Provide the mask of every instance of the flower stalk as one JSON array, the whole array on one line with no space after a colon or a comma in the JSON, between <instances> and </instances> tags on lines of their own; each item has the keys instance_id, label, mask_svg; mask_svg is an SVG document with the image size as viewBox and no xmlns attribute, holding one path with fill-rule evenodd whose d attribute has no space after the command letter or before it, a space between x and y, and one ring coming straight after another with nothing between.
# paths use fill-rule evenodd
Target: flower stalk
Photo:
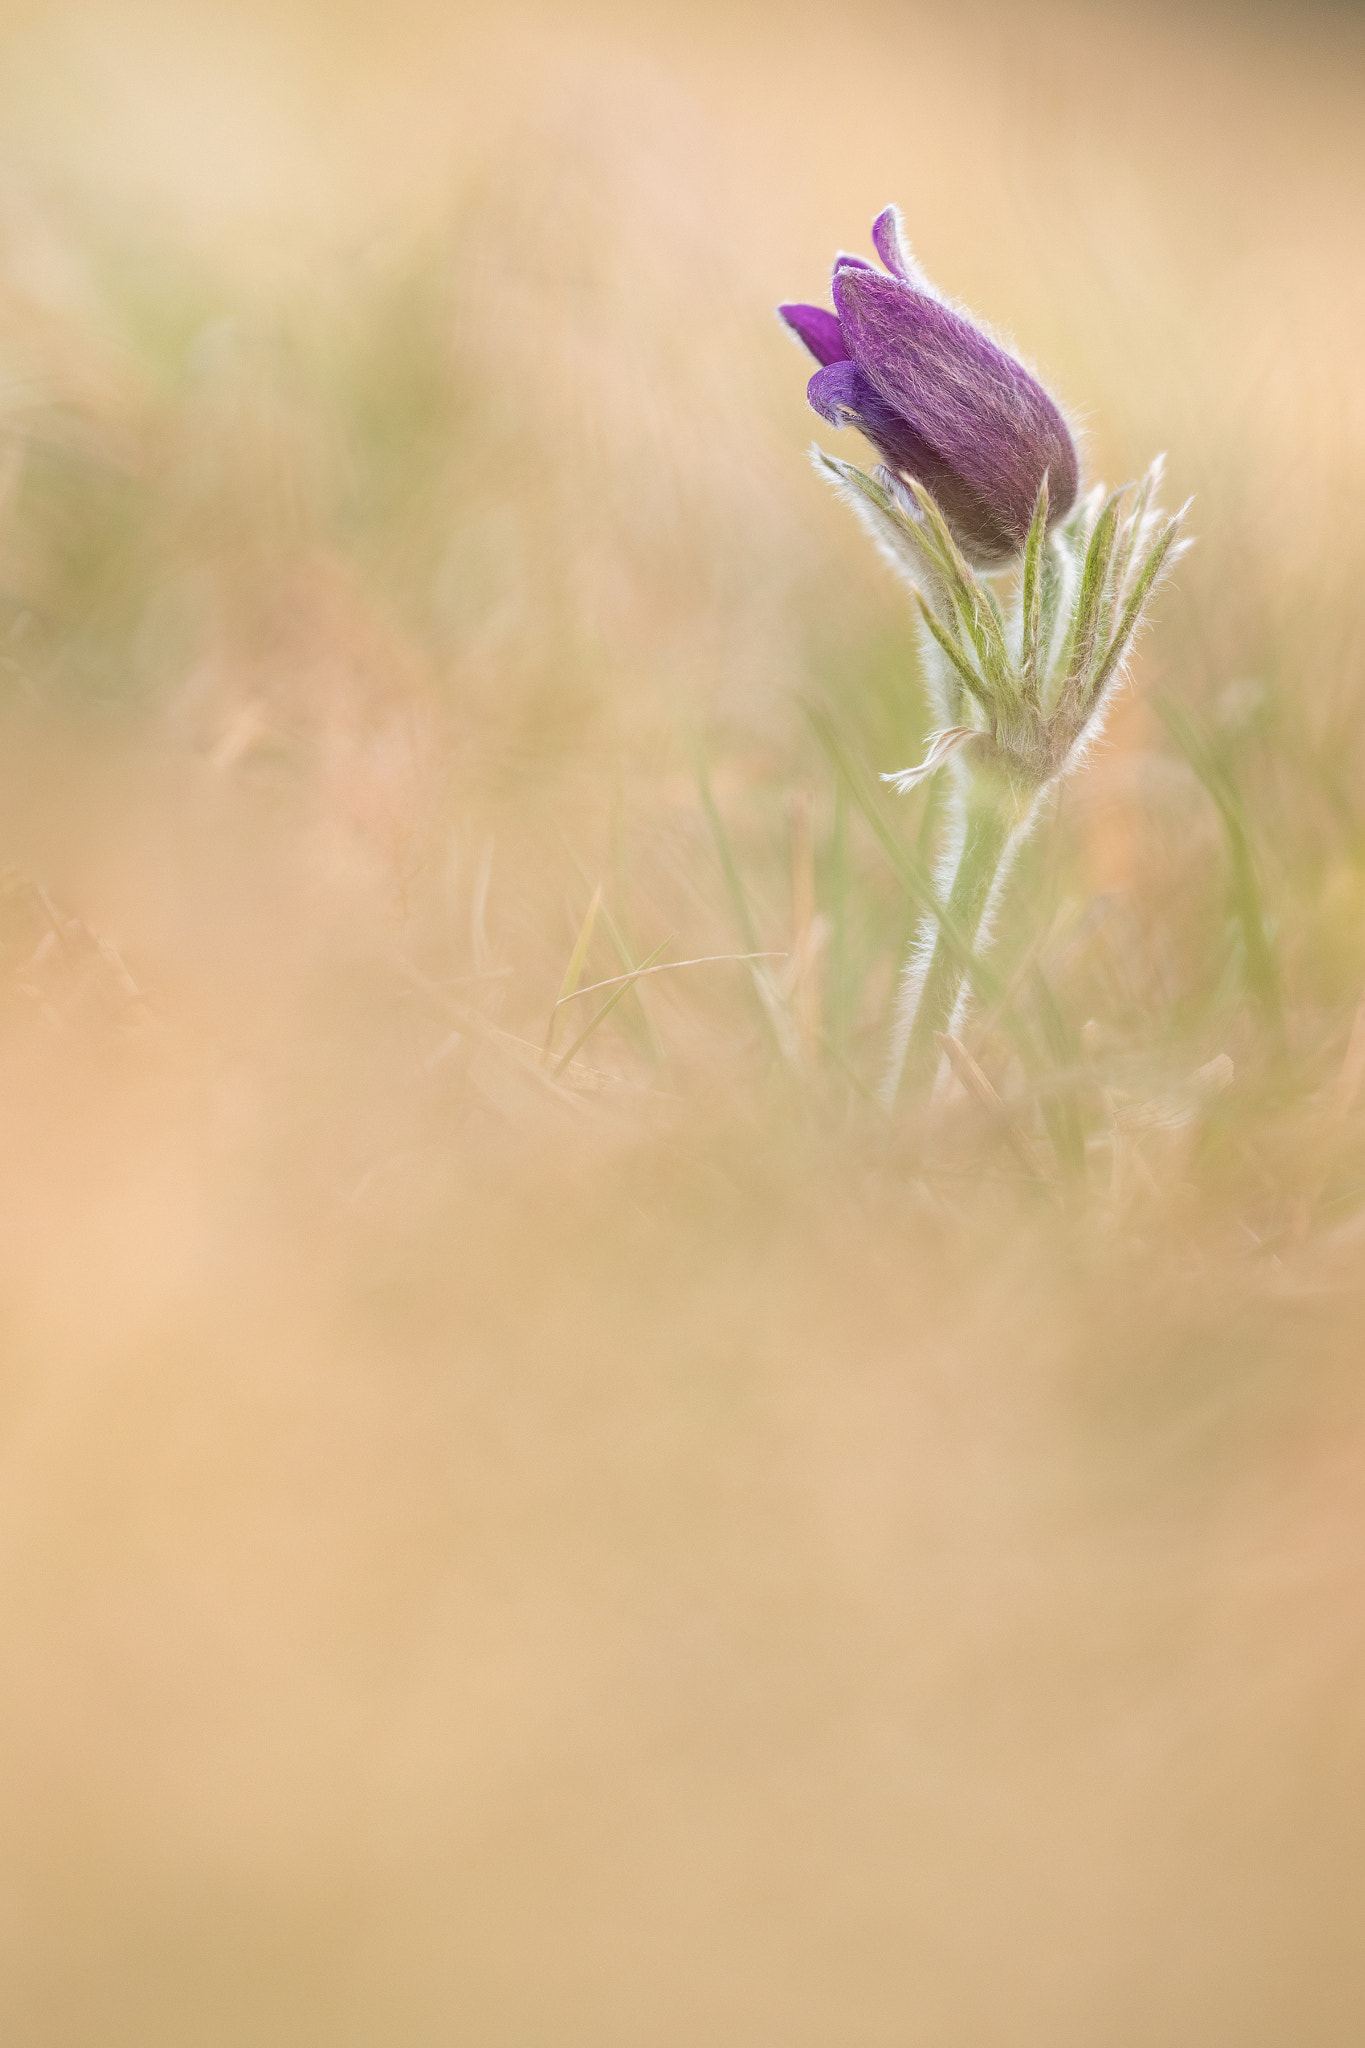
<instances>
[{"instance_id":1,"label":"flower stalk","mask_svg":"<svg viewBox=\"0 0 1365 2048\"><path fill-rule=\"evenodd\" d=\"M941 771L951 776L946 857L941 875L943 914L921 926L903 973L882 1097L890 1106L904 1087L920 1095L931 1089L940 1065L938 1035L956 1028L969 1000L968 955L988 944L992 917L1013 861L1053 787L1082 763L1102 728L1153 589L1176 554L1185 508L1168 518L1155 505L1160 460L1140 485L1108 494L1096 486L1058 526L1049 530L1047 477L1040 485L1007 617L991 584L968 566L932 496L920 483L882 468L870 475L817 449L816 464L838 485L884 553L914 589L922 626L926 671L938 724L920 765L883 778L903 792Z\"/></svg>"},{"instance_id":2,"label":"flower stalk","mask_svg":"<svg viewBox=\"0 0 1365 2048\"><path fill-rule=\"evenodd\" d=\"M975 950L993 902L1002 886L1020 834L998 805L972 791L958 795L958 843L952 863L944 920L958 944L949 944L937 920L927 920L921 927L902 973L883 1097L889 1107L903 1084L920 1093L931 1085L940 1063L939 1035L951 1031L964 996L966 969L960 947Z\"/></svg>"}]
</instances>

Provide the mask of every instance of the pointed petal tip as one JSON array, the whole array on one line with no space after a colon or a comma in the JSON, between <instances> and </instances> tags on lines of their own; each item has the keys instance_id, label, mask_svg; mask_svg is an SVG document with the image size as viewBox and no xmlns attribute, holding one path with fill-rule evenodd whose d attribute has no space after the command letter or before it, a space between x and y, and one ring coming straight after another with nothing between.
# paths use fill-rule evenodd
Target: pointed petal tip
<instances>
[{"instance_id":1,"label":"pointed petal tip","mask_svg":"<svg viewBox=\"0 0 1365 2048\"><path fill-rule=\"evenodd\" d=\"M841 275L856 271L867 272L875 272L875 266L866 259L841 250L836 256L831 272L831 290L836 285Z\"/></svg>"},{"instance_id":2,"label":"pointed petal tip","mask_svg":"<svg viewBox=\"0 0 1365 2048\"><path fill-rule=\"evenodd\" d=\"M836 311L842 321L850 310L861 309L866 316L876 317L876 308L886 320L896 319L906 300L908 281L898 276L865 264L836 268L832 284L832 295Z\"/></svg>"},{"instance_id":3,"label":"pointed petal tip","mask_svg":"<svg viewBox=\"0 0 1365 2048\"><path fill-rule=\"evenodd\" d=\"M848 353L837 316L827 308L799 303L786 303L777 308L778 315L787 327L823 367L846 359Z\"/></svg>"},{"instance_id":4,"label":"pointed petal tip","mask_svg":"<svg viewBox=\"0 0 1365 2048\"><path fill-rule=\"evenodd\" d=\"M903 243L901 217L898 207L893 204L883 209L872 224L871 238L881 260L889 272L907 282L912 278Z\"/></svg>"}]
</instances>

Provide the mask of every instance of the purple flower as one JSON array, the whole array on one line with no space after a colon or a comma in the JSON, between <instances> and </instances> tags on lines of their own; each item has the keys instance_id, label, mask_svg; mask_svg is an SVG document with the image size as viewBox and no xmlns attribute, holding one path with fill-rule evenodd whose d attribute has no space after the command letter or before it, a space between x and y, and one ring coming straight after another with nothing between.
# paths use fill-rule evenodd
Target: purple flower
<instances>
[{"instance_id":1,"label":"purple flower","mask_svg":"<svg viewBox=\"0 0 1365 2048\"><path fill-rule=\"evenodd\" d=\"M937 296L901 246L896 210L888 207L874 223L871 236L885 271L855 256L839 255L833 273L834 312L813 305L783 304L779 314L822 366L809 381L808 398L814 410L836 427L855 425L873 443L892 472L910 474L931 492L968 559L982 566L1006 561L1023 547L1043 475L1049 478L1049 525L1072 509L1079 488L1078 457L1071 433L1055 401L1013 356Z\"/></svg>"}]
</instances>

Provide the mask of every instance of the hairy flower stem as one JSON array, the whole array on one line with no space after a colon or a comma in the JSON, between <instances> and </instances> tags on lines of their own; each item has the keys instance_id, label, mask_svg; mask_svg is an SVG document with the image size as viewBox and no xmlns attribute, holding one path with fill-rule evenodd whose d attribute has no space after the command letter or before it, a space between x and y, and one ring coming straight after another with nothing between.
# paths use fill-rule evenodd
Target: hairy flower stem
<instances>
[{"instance_id":1,"label":"hairy flower stem","mask_svg":"<svg viewBox=\"0 0 1365 2048\"><path fill-rule=\"evenodd\" d=\"M975 948L993 895L1006 876L1015 847L1024 834L1018 816L1010 817L992 792L972 788L958 797L960 846L945 907L950 939L936 920L926 920L918 932L903 971L888 1070L883 1087L883 1101L889 1109L903 1089L921 1100L931 1089L942 1057L936 1036L948 1030L963 993L966 970L961 947Z\"/></svg>"},{"instance_id":2,"label":"hairy flower stem","mask_svg":"<svg viewBox=\"0 0 1365 2048\"><path fill-rule=\"evenodd\" d=\"M817 451L817 463L838 485L883 552L913 586L924 630L924 664L936 726L920 764L882 776L903 794L945 771L952 775L951 832L941 913L923 923L903 972L881 1100L889 1111L905 1084L920 1104L931 1096L940 1066L940 1039L966 1002L968 977L989 933L994 901L1046 792L1079 766L1101 731L1148 601L1165 567L1178 556L1183 510L1167 520L1154 503L1159 461L1140 485L1107 494L1098 486L1053 526L1048 474L1039 483L1007 614L994 589L973 570L936 499L911 471L868 474Z\"/></svg>"}]
</instances>

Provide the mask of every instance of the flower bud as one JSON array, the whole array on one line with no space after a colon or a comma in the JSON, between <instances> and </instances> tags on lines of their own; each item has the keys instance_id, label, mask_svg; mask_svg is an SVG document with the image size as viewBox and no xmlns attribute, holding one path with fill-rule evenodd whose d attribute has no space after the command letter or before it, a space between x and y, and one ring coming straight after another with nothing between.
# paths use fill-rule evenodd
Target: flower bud
<instances>
[{"instance_id":1,"label":"flower bud","mask_svg":"<svg viewBox=\"0 0 1365 2048\"><path fill-rule=\"evenodd\" d=\"M873 225L872 238L885 270L847 254L836 258L833 282L834 309L792 303L778 308L783 319L821 365L807 386L811 407L834 426L854 425L872 442L889 468L922 484L935 499L966 559L984 568L1006 562L1023 549L1042 478L1048 476L1049 525L1068 515L1077 498L1079 478L1076 444L1056 402L1018 360L967 318L944 303L902 248L895 208L887 208Z\"/></svg>"}]
</instances>

